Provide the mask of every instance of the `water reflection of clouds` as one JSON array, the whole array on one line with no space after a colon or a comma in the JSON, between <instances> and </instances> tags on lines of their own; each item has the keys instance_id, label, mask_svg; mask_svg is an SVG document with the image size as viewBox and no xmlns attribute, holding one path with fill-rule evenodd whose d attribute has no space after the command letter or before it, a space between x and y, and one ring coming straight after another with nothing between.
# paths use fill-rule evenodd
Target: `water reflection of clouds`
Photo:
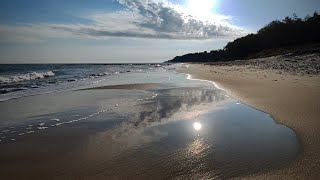
<instances>
[{"instance_id":1,"label":"water reflection of clouds","mask_svg":"<svg viewBox=\"0 0 320 180\"><path fill-rule=\"evenodd\" d=\"M136 105L126 110L129 114L129 120L110 130L96 134L89 139L89 147L99 147L99 150L95 149L87 150L90 152L100 152L104 154L112 154L116 152L119 153L123 150L129 147L138 147L145 143L155 141L168 136L168 132L161 128L150 128L159 125L169 124L168 123L181 120L193 120L209 111L212 111L215 105L218 105L226 100L223 92L218 90L211 89L191 88L175 88L171 89L167 89L159 90L158 95L153 101L149 101L142 104ZM177 131L183 131L191 136L197 136L198 132L194 135L193 122L195 121L190 121L189 128L191 129L181 129ZM192 147L196 148L196 143ZM90 144L92 143L97 145Z\"/></svg>"},{"instance_id":2,"label":"water reflection of clouds","mask_svg":"<svg viewBox=\"0 0 320 180\"><path fill-rule=\"evenodd\" d=\"M176 88L172 89L159 90L157 98L152 101L147 102L143 104L132 107L131 112L130 119L126 122L122 123L119 127L114 130L114 137L130 134L134 132L140 132L144 130L144 128L179 120L188 120L193 119L200 115L212 110L215 104L223 103L226 99L223 92L219 90L210 89L192 88Z\"/></svg>"},{"instance_id":3,"label":"water reflection of clouds","mask_svg":"<svg viewBox=\"0 0 320 180\"><path fill-rule=\"evenodd\" d=\"M91 145L92 149L90 154L105 153L112 156L114 164L111 163L109 167L114 168L117 163L121 160L123 166L116 168L120 171L124 171L128 169L135 169L134 172L146 173L150 172L150 166L144 164L147 162L154 165L150 177L154 177L157 172L165 171L165 175L169 174L182 179L211 179L216 176L219 179L238 177L258 172L262 169L268 169L280 165L286 164L290 159L296 155L298 146L294 132L284 126L280 126L273 121L269 115L263 113L252 109L244 105L237 105L225 99L223 93L221 98L212 91L208 90L204 93L196 92L191 88L189 93L185 93L184 96L178 94L179 89L172 89L163 91L156 100L135 107L134 112L130 120L112 131L108 131L98 137L93 142L103 141L99 144L99 149L93 149L98 146ZM211 109L203 109L203 107L213 106L216 104L221 105L223 109L218 108L218 112ZM198 122L202 124L202 130L196 131L193 127L194 122ZM140 166L135 166L128 165L128 162L139 162ZM175 120L185 120L185 116L191 118L191 121L180 121L172 122ZM104 137L109 135L115 135L110 139ZM114 156L116 152L123 155ZM205 94L204 98L198 96Z\"/></svg>"}]
</instances>

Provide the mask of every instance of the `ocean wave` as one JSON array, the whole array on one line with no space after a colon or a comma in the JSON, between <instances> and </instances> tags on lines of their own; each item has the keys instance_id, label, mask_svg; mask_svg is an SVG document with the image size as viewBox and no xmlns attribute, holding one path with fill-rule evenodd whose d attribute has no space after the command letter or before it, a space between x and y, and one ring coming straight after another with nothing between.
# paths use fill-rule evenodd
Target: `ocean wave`
<instances>
[{"instance_id":1,"label":"ocean wave","mask_svg":"<svg viewBox=\"0 0 320 180\"><path fill-rule=\"evenodd\" d=\"M41 79L50 77L55 75L52 71L48 71L46 72L33 72L24 74L6 75L0 76L0 84L6 84L13 83L17 82L26 81L37 79Z\"/></svg>"}]
</instances>

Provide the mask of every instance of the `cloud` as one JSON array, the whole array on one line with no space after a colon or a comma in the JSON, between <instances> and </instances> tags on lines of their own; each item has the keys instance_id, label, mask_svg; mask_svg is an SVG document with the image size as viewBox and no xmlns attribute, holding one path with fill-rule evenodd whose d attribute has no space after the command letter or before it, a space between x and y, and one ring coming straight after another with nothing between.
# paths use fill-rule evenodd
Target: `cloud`
<instances>
[{"instance_id":1,"label":"cloud","mask_svg":"<svg viewBox=\"0 0 320 180\"><path fill-rule=\"evenodd\" d=\"M71 34L69 32L53 29L54 25L44 24L21 24L19 25L0 25L0 43L39 43L45 41L45 39L52 38L69 38Z\"/></svg>"},{"instance_id":2,"label":"cloud","mask_svg":"<svg viewBox=\"0 0 320 180\"><path fill-rule=\"evenodd\" d=\"M233 39L247 33L242 29L231 24L229 16L211 14L205 19L194 16L187 11L188 10L180 5L173 4L168 1L164 0L116 0L116 2L122 5L125 9L117 11L104 13L97 13L87 17L91 23L85 24L31 24L11 27L7 26L0 26L0 41L7 41L12 37L22 37L15 40L20 40L26 37L25 41L40 41L46 38L88 38L103 39L111 37L143 38L150 39L164 39L187 40L197 40L222 38ZM10 29L8 32L6 29Z\"/></svg>"}]
</instances>

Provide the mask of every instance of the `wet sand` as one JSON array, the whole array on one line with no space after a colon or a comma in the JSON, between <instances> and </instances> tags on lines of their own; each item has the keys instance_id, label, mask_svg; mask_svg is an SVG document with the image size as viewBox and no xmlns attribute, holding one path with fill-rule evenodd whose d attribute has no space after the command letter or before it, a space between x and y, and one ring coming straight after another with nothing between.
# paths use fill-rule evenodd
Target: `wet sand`
<instances>
[{"instance_id":1,"label":"wet sand","mask_svg":"<svg viewBox=\"0 0 320 180\"><path fill-rule=\"evenodd\" d=\"M92 88L84 89L82 90L99 90L116 89L133 90L150 90L158 88L161 84L153 83L147 83L143 84L130 84L118 85L102 86Z\"/></svg>"},{"instance_id":2,"label":"wet sand","mask_svg":"<svg viewBox=\"0 0 320 180\"><path fill-rule=\"evenodd\" d=\"M295 160L300 148L300 144L294 131L287 127L276 123L270 115L254 109L231 98L223 91L213 87L212 83L200 81L190 81L184 75L173 72L156 73L140 74L124 76L130 81L139 77L143 85L139 85L132 89L124 89L133 85L127 84L117 85L98 90L72 91L47 94L22 98L0 103L0 111L3 116L0 126L1 139L0 148L0 179L227 179L243 177L247 178L282 167L286 167ZM151 82L158 82L162 80L157 89L145 90L136 90ZM202 124L202 128L198 131L193 126L195 122ZM120 86L122 89L113 89Z\"/></svg>"},{"instance_id":3,"label":"wet sand","mask_svg":"<svg viewBox=\"0 0 320 180\"><path fill-rule=\"evenodd\" d=\"M265 69L255 66L251 66L249 62L244 65L237 63L230 63L228 64L213 64L209 65L199 64L189 64L179 69L178 72L191 74L193 78L197 78L214 81L217 85L233 97L251 106L272 115L278 123L283 124L293 129L298 135L303 147L301 152L296 161L286 167L277 169L270 172L263 173L250 177L253 179L320 179L320 129L320 76L316 74L311 76L305 73L299 75L280 69Z\"/></svg>"}]
</instances>

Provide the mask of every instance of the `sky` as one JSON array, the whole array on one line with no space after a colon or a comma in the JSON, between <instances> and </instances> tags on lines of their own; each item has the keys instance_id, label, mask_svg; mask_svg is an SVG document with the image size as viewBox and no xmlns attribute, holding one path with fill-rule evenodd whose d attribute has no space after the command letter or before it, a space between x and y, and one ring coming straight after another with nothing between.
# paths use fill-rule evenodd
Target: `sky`
<instances>
[{"instance_id":1,"label":"sky","mask_svg":"<svg viewBox=\"0 0 320 180\"><path fill-rule=\"evenodd\" d=\"M270 0L266 1L260 0L0 0L0 63L151 63L162 62L187 53L209 51L222 48L230 41L256 31L273 20L280 20L295 13L300 17L304 17L308 14L312 15L314 11L320 11L320 0Z\"/></svg>"}]
</instances>

